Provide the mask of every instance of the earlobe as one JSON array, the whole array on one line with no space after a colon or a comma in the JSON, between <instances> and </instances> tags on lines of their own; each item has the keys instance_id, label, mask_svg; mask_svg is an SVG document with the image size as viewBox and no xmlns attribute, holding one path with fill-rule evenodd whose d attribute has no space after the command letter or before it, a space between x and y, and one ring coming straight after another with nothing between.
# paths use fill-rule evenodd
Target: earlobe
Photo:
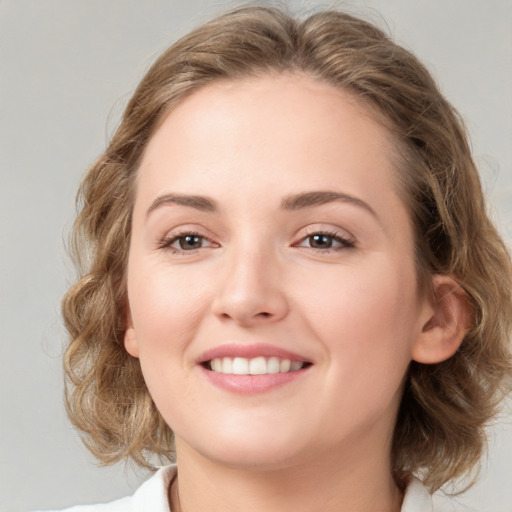
<instances>
[{"instance_id":1,"label":"earlobe","mask_svg":"<svg viewBox=\"0 0 512 512\"><path fill-rule=\"evenodd\" d=\"M453 356L461 344L472 322L473 310L466 293L454 279L448 276L436 275L433 279L433 294L425 307L428 313L413 347L412 359L420 363L429 364L438 363Z\"/></svg>"},{"instance_id":2,"label":"earlobe","mask_svg":"<svg viewBox=\"0 0 512 512\"><path fill-rule=\"evenodd\" d=\"M139 356L139 352L138 343L136 335L135 329L132 322L131 313L128 308L126 323L126 327L124 335L124 345L127 352L133 357L138 358Z\"/></svg>"}]
</instances>

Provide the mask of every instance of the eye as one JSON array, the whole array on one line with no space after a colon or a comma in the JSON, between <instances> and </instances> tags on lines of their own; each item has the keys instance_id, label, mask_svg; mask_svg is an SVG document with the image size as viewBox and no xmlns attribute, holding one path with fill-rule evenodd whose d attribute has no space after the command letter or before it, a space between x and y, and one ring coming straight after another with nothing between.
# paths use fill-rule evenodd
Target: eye
<instances>
[{"instance_id":1,"label":"eye","mask_svg":"<svg viewBox=\"0 0 512 512\"><path fill-rule=\"evenodd\" d=\"M208 247L217 247L219 245L209 240L205 237L197 233L188 232L186 233L180 233L176 235L172 234L168 236L161 242L160 247L164 249L168 249L174 253L189 252Z\"/></svg>"},{"instance_id":2,"label":"eye","mask_svg":"<svg viewBox=\"0 0 512 512\"><path fill-rule=\"evenodd\" d=\"M174 244L177 244L181 250L192 250L197 249L203 246L204 238L197 235L184 235L186 236L181 236L175 239Z\"/></svg>"},{"instance_id":3,"label":"eye","mask_svg":"<svg viewBox=\"0 0 512 512\"><path fill-rule=\"evenodd\" d=\"M355 247L355 243L337 233L321 232L313 233L302 239L298 245L300 247L306 247L321 251L335 251Z\"/></svg>"}]
</instances>

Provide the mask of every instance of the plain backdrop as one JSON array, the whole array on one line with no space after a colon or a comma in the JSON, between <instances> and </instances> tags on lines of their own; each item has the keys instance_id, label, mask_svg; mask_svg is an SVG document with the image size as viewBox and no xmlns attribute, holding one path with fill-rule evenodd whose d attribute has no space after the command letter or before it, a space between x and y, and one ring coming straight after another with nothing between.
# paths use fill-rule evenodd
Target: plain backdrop
<instances>
[{"instance_id":1,"label":"plain backdrop","mask_svg":"<svg viewBox=\"0 0 512 512\"><path fill-rule=\"evenodd\" d=\"M150 63L170 43L206 19L240 2L193 0L0 0L0 459L0 511L13 512L107 501L130 493L146 475L121 465L113 468L97 468L66 419L62 399L61 358L65 337L59 314L59 301L72 276L63 243L73 218L74 196L81 174L105 146L116 125L125 102ZM458 107L467 123L493 215L508 242L512 237L512 2L505 0L355 0L336 4L377 22L426 62L449 99ZM510 410L490 432L490 451L478 485L457 499L456 510L477 510L481 512L512 512L512 414ZM330 3L288 1L290 8L307 12Z\"/></svg>"}]
</instances>

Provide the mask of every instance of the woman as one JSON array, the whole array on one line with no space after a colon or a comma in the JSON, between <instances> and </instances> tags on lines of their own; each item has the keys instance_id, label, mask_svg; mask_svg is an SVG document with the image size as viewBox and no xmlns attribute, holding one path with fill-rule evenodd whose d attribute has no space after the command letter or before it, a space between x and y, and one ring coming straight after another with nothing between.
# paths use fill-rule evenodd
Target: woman
<instances>
[{"instance_id":1,"label":"woman","mask_svg":"<svg viewBox=\"0 0 512 512\"><path fill-rule=\"evenodd\" d=\"M82 208L75 226L75 254L84 274L64 299L64 315L71 338L65 361L69 384L67 399L69 413L93 453L106 464L130 458L147 467L151 453L170 461L175 445L177 464L162 469L130 498L90 510L302 510L395 511L433 510L429 492L474 471L484 448L484 425L493 417L510 381L511 266L505 247L487 217L479 181L460 119L421 64L372 25L342 13L325 11L300 22L270 7L249 7L223 15L178 41L157 60L140 84L109 147L89 171L81 187Z\"/></svg>"}]
</instances>

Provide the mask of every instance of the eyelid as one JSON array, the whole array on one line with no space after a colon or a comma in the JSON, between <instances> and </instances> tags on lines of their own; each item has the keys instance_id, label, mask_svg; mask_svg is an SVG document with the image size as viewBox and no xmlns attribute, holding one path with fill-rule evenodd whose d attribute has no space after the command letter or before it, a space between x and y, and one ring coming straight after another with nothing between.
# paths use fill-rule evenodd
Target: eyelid
<instances>
[{"instance_id":1,"label":"eyelid","mask_svg":"<svg viewBox=\"0 0 512 512\"><path fill-rule=\"evenodd\" d=\"M337 228L322 228L320 227L316 228L309 226L306 230L293 245L297 247L307 247L301 244L311 237L317 235L323 235L338 240L341 244L336 246L327 248L319 248L309 247L312 250L324 253L340 251L355 248L357 241L355 237L350 233L348 231Z\"/></svg>"},{"instance_id":2,"label":"eyelid","mask_svg":"<svg viewBox=\"0 0 512 512\"><path fill-rule=\"evenodd\" d=\"M173 253L178 254L192 254L202 249L207 249L220 247L220 245L210 233L209 230L190 226L180 226L167 231L166 234L157 241L157 245L158 249L168 250ZM306 226L298 236L292 246L297 247L309 248L305 245L301 245L309 238L316 235L323 235L334 239L339 242L338 245L325 248L309 247L311 250L323 253L340 251L350 249L356 247L356 238L347 230L336 227ZM173 243L188 236L197 237L201 239L207 244L194 249L184 249L172 247Z\"/></svg>"},{"instance_id":3,"label":"eyelid","mask_svg":"<svg viewBox=\"0 0 512 512\"><path fill-rule=\"evenodd\" d=\"M182 227L184 228L178 228L168 231L158 242L158 248L172 252L174 254L191 254L195 253L201 249L206 249L219 247L221 245L214 241L210 235L207 235L196 229L188 228ZM188 236L197 237L209 243L207 245L194 249L186 250L172 247L172 245L180 239L187 237Z\"/></svg>"}]
</instances>

